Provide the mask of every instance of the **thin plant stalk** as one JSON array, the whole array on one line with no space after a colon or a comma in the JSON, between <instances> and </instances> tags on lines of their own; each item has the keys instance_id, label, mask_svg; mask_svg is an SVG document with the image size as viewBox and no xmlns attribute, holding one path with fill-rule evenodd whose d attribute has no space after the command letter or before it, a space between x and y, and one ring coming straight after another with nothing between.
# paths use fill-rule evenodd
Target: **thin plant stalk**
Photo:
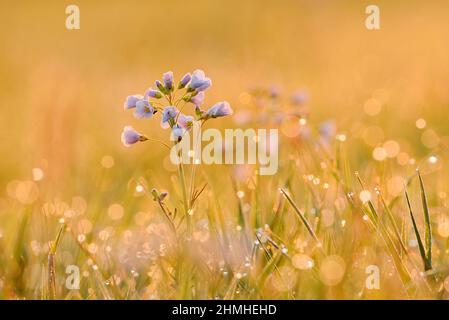
<instances>
[{"instance_id":1,"label":"thin plant stalk","mask_svg":"<svg viewBox=\"0 0 449 320\"><path fill-rule=\"evenodd\" d=\"M382 194L379 193L379 197L384 208L388 218L393 227L393 230L396 236L401 247L405 254L407 254L407 250L405 245L402 240L400 232L395 220L390 209L386 203L384 198L383 198Z\"/></svg>"},{"instance_id":2,"label":"thin plant stalk","mask_svg":"<svg viewBox=\"0 0 449 320\"><path fill-rule=\"evenodd\" d=\"M183 199L183 203L184 213L186 218L187 228L187 236L189 239L192 231L191 220L191 218L189 212L189 205L187 195L187 190L185 180L184 168L182 163L181 161L178 167L178 172L179 176L182 195Z\"/></svg>"},{"instance_id":3,"label":"thin plant stalk","mask_svg":"<svg viewBox=\"0 0 449 320\"><path fill-rule=\"evenodd\" d=\"M430 268L432 268L432 231L431 227L430 214L428 205L427 196L425 190L423 181L420 173L418 169L417 172L419 180L421 197L424 215L425 227L426 225L425 233L426 255L426 259Z\"/></svg>"},{"instance_id":4,"label":"thin plant stalk","mask_svg":"<svg viewBox=\"0 0 449 320\"><path fill-rule=\"evenodd\" d=\"M282 193L291 205L297 214L298 216L305 226L312 238L319 243L321 243L320 242L314 231L307 220L303 214L299 209L296 204L291 197L284 189L280 188L281 193Z\"/></svg>"},{"instance_id":5,"label":"thin plant stalk","mask_svg":"<svg viewBox=\"0 0 449 320\"><path fill-rule=\"evenodd\" d=\"M432 269L432 267L427 259L427 258L424 246L417 226L411 206L408 193L405 185L404 187L406 200L410 215L413 227L418 244L419 251L423 262L425 271Z\"/></svg>"},{"instance_id":6,"label":"thin plant stalk","mask_svg":"<svg viewBox=\"0 0 449 320\"><path fill-rule=\"evenodd\" d=\"M55 240L50 244L50 248L48 256L48 297L51 301L52 300L56 299L56 276L55 259L57 248L60 242L63 233L65 229L65 225L62 225L59 230Z\"/></svg>"}]
</instances>

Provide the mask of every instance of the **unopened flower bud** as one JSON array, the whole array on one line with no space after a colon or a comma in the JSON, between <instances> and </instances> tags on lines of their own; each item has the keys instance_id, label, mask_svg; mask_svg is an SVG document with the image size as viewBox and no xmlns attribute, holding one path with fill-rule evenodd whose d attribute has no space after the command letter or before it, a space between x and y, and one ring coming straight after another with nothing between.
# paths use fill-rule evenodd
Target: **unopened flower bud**
<instances>
[{"instance_id":1,"label":"unopened flower bud","mask_svg":"<svg viewBox=\"0 0 449 320\"><path fill-rule=\"evenodd\" d=\"M155 82L156 87L161 91L159 92L161 92L165 94L168 93L166 89L162 83L161 81L157 80Z\"/></svg>"},{"instance_id":2,"label":"unopened flower bud","mask_svg":"<svg viewBox=\"0 0 449 320\"><path fill-rule=\"evenodd\" d=\"M153 200L155 201L159 198L159 194L157 190L158 189L152 188L151 193L153 196Z\"/></svg>"},{"instance_id":3,"label":"unopened flower bud","mask_svg":"<svg viewBox=\"0 0 449 320\"><path fill-rule=\"evenodd\" d=\"M158 91L151 88L147 90L145 94L145 98L151 97L154 98L158 99L162 98L162 96L161 92Z\"/></svg>"},{"instance_id":4,"label":"unopened flower bud","mask_svg":"<svg viewBox=\"0 0 449 320\"><path fill-rule=\"evenodd\" d=\"M224 101L216 104L212 107L206 112L206 118L214 118L221 117L233 114L233 111L228 102Z\"/></svg>"},{"instance_id":5,"label":"unopened flower bud","mask_svg":"<svg viewBox=\"0 0 449 320\"><path fill-rule=\"evenodd\" d=\"M125 110L129 109L134 108L136 107L136 103L143 98L141 97L143 96L135 94L137 95L132 95L127 97L124 104L124 108Z\"/></svg>"},{"instance_id":6,"label":"unopened flower bud","mask_svg":"<svg viewBox=\"0 0 449 320\"><path fill-rule=\"evenodd\" d=\"M172 91L174 89L173 84L173 72L171 71L169 71L163 74L163 80L165 88L169 91Z\"/></svg>"},{"instance_id":7,"label":"unopened flower bud","mask_svg":"<svg viewBox=\"0 0 449 320\"><path fill-rule=\"evenodd\" d=\"M185 74L179 83L178 88L178 89L182 89L182 88L186 87L186 85L190 82L191 78L191 77L190 73L186 73L188 74Z\"/></svg>"},{"instance_id":8,"label":"unopened flower bud","mask_svg":"<svg viewBox=\"0 0 449 320\"><path fill-rule=\"evenodd\" d=\"M126 126L123 131L121 137L122 143L127 147L140 141L141 142L148 140L148 138L134 130L131 126Z\"/></svg>"},{"instance_id":9,"label":"unopened flower bud","mask_svg":"<svg viewBox=\"0 0 449 320\"><path fill-rule=\"evenodd\" d=\"M169 192L162 192L159 196L159 200L162 201L167 197L168 193Z\"/></svg>"}]
</instances>

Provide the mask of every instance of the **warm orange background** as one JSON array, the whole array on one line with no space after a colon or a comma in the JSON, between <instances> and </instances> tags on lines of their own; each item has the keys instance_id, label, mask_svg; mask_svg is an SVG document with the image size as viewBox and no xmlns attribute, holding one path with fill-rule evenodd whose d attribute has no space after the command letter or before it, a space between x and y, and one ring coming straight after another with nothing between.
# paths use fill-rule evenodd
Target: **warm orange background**
<instances>
[{"instance_id":1,"label":"warm orange background","mask_svg":"<svg viewBox=\"0 0 449 320\"><path fill-rule=\"evenodd\" d=\"M44 158L49 160L51 166L64 166L57 174L66 178L77 176L76 168L105 153L119 152L121 148L119 137L123 124L135 124L131 114L122 112L122 102L126 95L144 90L166 70L171 69L177 76L196 68L203 68L213 80L213 88L208 95L209 103L223 97L230 101L235 109L239 108L239 94L255 85L281 84L287 90L307 86L312 96L313 117L320 119L336 116L338 121L345 123L363 116L361 104L377 90L386 90L389 94L388 119L383 126L391 126L405 118L414 119L423 115L440 123L443 131L447 112L449 69L449 21L447 17L449 3L445 1L376 1L381 11L381 31L369 31L364 27L366 1L188 1L122 1L75 1L81 12L81 29L70 31L65 28L65 7L71 3L64 1L3 1L0 5L0 42L0 125L1 135L0 186L4 187L8 180L29 170Z\"/></svg>"}]
</instances>

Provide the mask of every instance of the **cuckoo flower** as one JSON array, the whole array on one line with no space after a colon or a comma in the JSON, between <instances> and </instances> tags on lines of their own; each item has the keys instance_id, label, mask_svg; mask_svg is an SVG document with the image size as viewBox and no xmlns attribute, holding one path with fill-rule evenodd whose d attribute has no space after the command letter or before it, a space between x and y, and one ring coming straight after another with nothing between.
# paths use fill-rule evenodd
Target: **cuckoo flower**
<instances>
[{"instance_id":1,"label":"cuckoo flower","mask_svg":"<svg viewBox=\"0 0 449 320\"><path fill-rule=\"evenodd\" d=\"M154 108L153 107L149 102L148 100L142 99L136 102L136 110L134 114L134 115L137 119L148 118L152 117L152 116L155 112Z\"/></svg>"},{"instance_id":2,"label":"cuckoo flower","mask_svg":"<svg viewBox=\"0 0 449 320\"><path fill-rule=\"evenodd\" d=\"M174 125L172 129L172 133L174 138L174 141L179 142L182 140L183 135L185 131L180 125L176 124L177 125Z\"/></svg>"},{"instance_id":3,"label":"cuckoo flower","mask_svg":"<svg viewBox=\"0 0 449 320\"><path fill-rule=\"evenodd\" d=\"M207 111L205 115L205 119L221 117L231 115L233 114L233 111L228 102L224 101L216 104Z\"/></svg>"},{"instance_id":4,"label":"cuckoo flower","mask_svg":"<svg viewBox=\"0 0 449 320\"><path fill-rule=\"evenodd\" d=\"M327 120L320 124L319 128L319 132L322 137L326 140L329 140L335 135L336 131L336 127L335 123L331 120Z\"/></svg>"},{"instance_id":5,"label":"cuckoo flower","mask_svg":"<svg viewBox=\"0 0 449 320\"><path fill-rule=\"evenodd\" d=\"M172 91L174 87L173 86L173 72L171 71L169 71L163 74L163 80L165 88L169 91Z\"/></svg>"},{"instance_id":6,"label":"cuckoo flower","mask_svg":"<svg viewBox=\"0 0 449 320\"><path fill-rule=\"evenodd\" d=\"M162 96L162 94L158 91L151 88L149 88L146 92L144 98L147 99L151 97L152 98L160 99Z\"/></svg>"},{"instance_id":7,"label":"cuckoo flower","mask_svg":"<svg viewBox=\"0 0 449 320\"><path fill-rule=\"evenodd\" d=\"M191 74L187 73L183 76L176 86L174 76L172 71L168 71L164 73L161 80L155 80L156 87L148 88L144 95L132 95L127 97L124 106L125 109L135 108L134 116L138 119L151 118L158 110L161 114L161 125L163 129L171 128L176 137L180 137L182 132L186 132L192 128L195 121L204 121L211 118L216 118L231 115L233 111L228 102L221 102L216 104L207 111L201 109L205 99L205 90L211 86L211 79L207 78L204 72L198 69ZM149 140L138 133L131 127L126 127L122 134L122 140L125 145L128 146L139 141ZM178 108L182 102L191 102L195 107L194 114L190 115L180 113Z\"/></svg>"},{"instance_id":8,"label":"cuckoo flower","mask_svg":"<svg viewBox=\"0 0 449 320\"><path fill-rule=\"evenodd\" d=\"M149 139L147 138L136 131L134 130L132 126L126 126L123 131L121 135L121 140L125 147L127 147L140 141L145 141Z\"/></svg>"},{"instance_id":9,"label":"cuckoo flower","mask_svg":"<svg viewBox=\"0 0 449 320\"><path fill-rule=\"evenodd\" d=\"M202 102L203 103L205 96L204 92L202 91L195 95L190 98L190 102L191 102L196 106L201 106Z\"/></svg>"},{"instance_id":10,"label":"cuckoo flower","mask_svg":"<svg viewBox=\"0 0 449 320\"><path fill-rule=\"evenodd\" d=\"M281 92L281 90L279 86L277 85L272 85L269 89L269 94L271 98L276 98L280 96Z\"/></svg>"},{"instance_id":11,"label":"cuckoo flower","mask_svg":"<svg viewBox=\"0 0 449 320\"><path fill-rule=\"evenodd\" d=\"M156 80L155 83L156 86L160 91L161 92L164 94L167 94L168 93L166 89L160 80Z\"/></svg>"},{"instance_id":12,"label":"cuckoo flower","mask_svg":"<svg viewBox=\"0 0 449 320\"><path fill-rule=\"evenodd\" d=\"M154 86L146 91L144 97L139 95L129 96L126 100L124 107L126 109L135 108L135 117L139 118L149 118L158 111L161 113L161 124L162 128L170 128L171 138L174 142L175 150L162 142L162 144L170 149L170 159L174 150L181 161L184 157L180 143L185 135L192 129L196 120L199 125L211 118L216 118L232 114L233 112L228 102L221 102L215 105L206 112L201 109L203 103L205 98L205 91L210 87L212 83L211 79L207 78L202 70L196 70L191 74L187 72L175 86L173 72L169 71L164 73L161 80L156 80ZM192 195L196 195L195 180L195 165L192 169L190 186L188 189L184 171L183 162L179 161L178 166L179 181L182 197L183 209L187 226L186 230L187 238L191 237L193 226L191 216L193 201ZM135 130L130 125L124 128L121 137L122 143L127 147L140 141L144 141L149 140L157 142L157 140L149 139ZM194 106L194 115L189 115L181 114L178 108L184 108L185 102L191 102ZM159 197L156 190L153 194L156 200L162 201L164 199ZM176 227L171 217L167 216L176 233ZM166 208L161 208L164 212Z\"/></svg>"},{"instance_id":13,"label":"cuckoo flower","mask_svg":"<svg viewBox=\"0 0 449 320\"><path fill-rule=\"evenodd\" d=\"M191 74L189 73L188 73L184 75L180 82L178 86L178 89L182 89L190 82L191 78Z\"/></svg>"},{"instance_id":14,"label":"cuckoo flower","mask_svg":"<svg viewBox=\"0 0 449 320\"><path fill-rule=\"evenodd\" d=\"M295 105L303 105L306 103L307 103L309 97L307 92L303 90L299 90L292 95L291 100L292 104Z\"/></svg>"},{"instance_id":15,"label":"cuckoo flower","mask_svg":"<svg viewBox=\"0 0 449 320\"><path fill-rule=\"evenodd\" d=\"M191 91L195 91L200 92L205 90L210 87L212 83L210 79L206 77L204 71L200 70L197 70L193 72L193 73L189 87L190 92Z\"/></svg>"},{"instance_id":16,"label":"cuckoo flower","mask_svg":"<svg viewBox=\"0 0 449 320\"><path fill-rule=\"evenodd\" d=\"M185 129L189 129L193 126L193 122L194 120L193 116L189 116L182 114L181 113L178 117L177 122L178 125Z\"/></svg>"},{"instance_id":17,"label":"cuckoo flower","mask_svg":"<svg viewBox=\"0 0 449 320\"><path fill-rule=\"evenodd\" d=\"M124 108L125 110L129 109L134 108L136 107L136 103L143 98L141 95L135 94L137 95L132 95L127 97L124 104Z\"/></svg>"},{"instance_id":18,"label":"cuckoo flower","mask_svg":"<svg viewBox=\"0 0 449 320\"><path fill-rule=\"evenodd\" d=\"M175 121L177 116L179 112L175 106L168 106L163 109L162 116L161 125L164 129L169 127L173 127L176 121Z\"/></svg>"}]
</instances>

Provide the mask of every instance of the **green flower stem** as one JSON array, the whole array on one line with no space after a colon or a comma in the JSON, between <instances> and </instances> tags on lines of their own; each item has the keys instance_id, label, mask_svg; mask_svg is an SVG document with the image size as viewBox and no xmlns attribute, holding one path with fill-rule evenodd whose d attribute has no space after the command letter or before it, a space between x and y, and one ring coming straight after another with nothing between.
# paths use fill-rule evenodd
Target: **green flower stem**
<instances>
[{"instance_id":1,"label":"green flower stem","mask_svg":"<svg viewBox=\"0 0 449 320\"><path fill-rule=\"evenodd\" d=\"M189 212L189 205L187 195L187 190L186 186L185 179L184 169L181 157L180 155L180 161L178 169L179 176L182 194L183 200L184 213L185 215L187 226L187 237L190 238L191 232L191 218Z\"/></svg>"}]
</instances>

